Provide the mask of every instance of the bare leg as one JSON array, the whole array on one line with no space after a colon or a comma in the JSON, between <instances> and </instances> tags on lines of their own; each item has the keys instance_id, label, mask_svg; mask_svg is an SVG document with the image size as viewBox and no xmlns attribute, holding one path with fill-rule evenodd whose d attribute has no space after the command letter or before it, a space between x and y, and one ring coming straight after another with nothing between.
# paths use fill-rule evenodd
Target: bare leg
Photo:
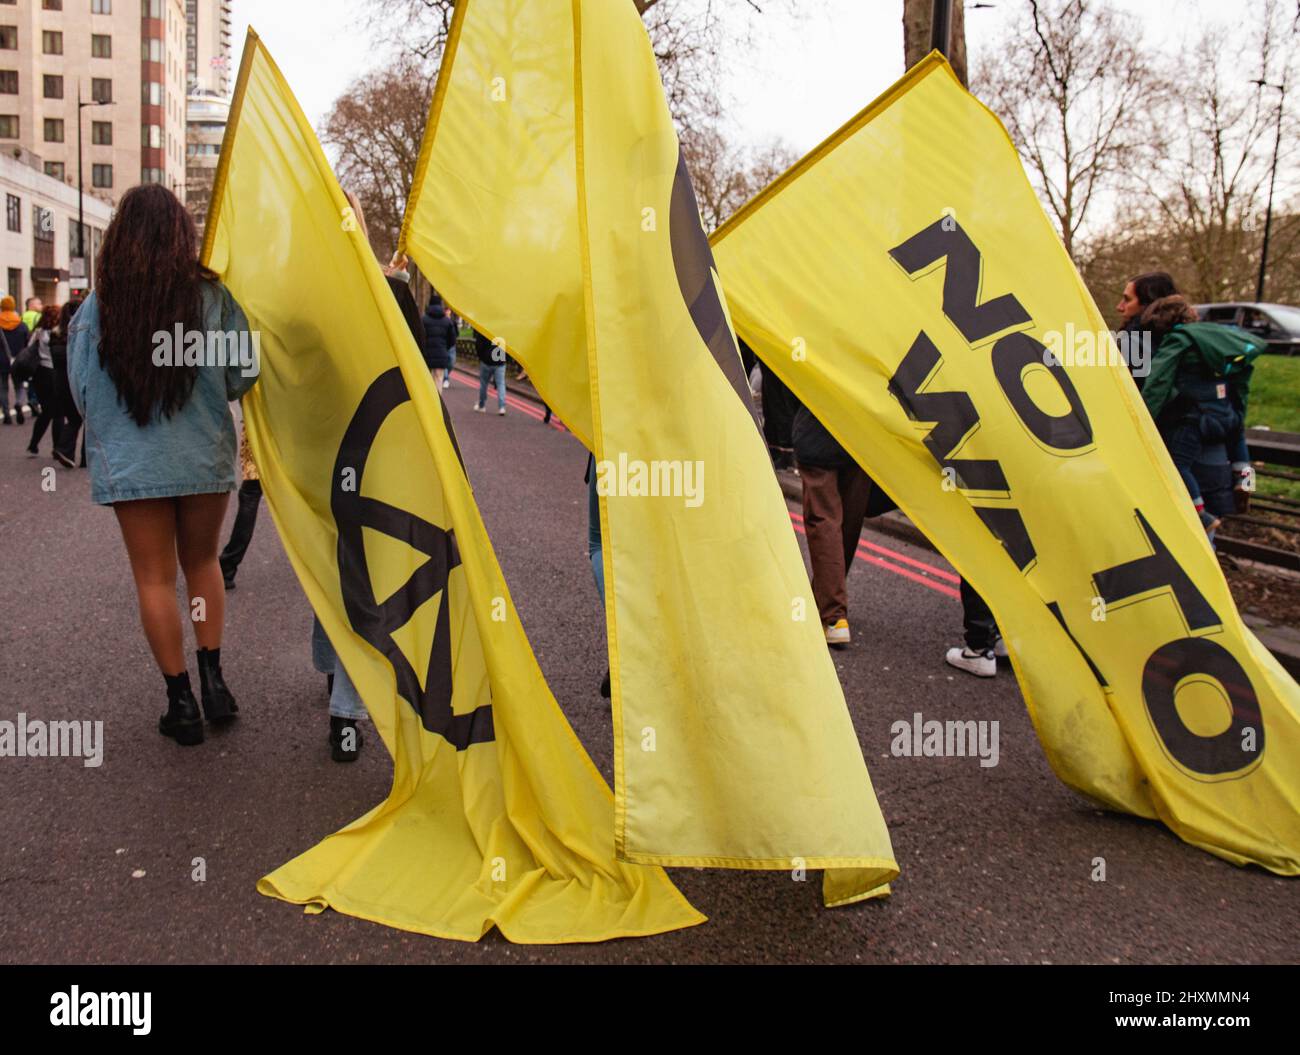
<instances>
[{"instance_id":1,"label":"bare leg","mask_svg":"<svg viewBox=\"0 0 1300 1055\"><path fill-rule=\"evenodd\" d=\"M155 660L164 675L176 675L186 671L180 620L175 593L177 568L176 545L176 505L174 499L149 499L117 503L113 506L125 543L137 591L141 622Z\"/></svg>"},{"instance_id":2,"label":"bare leg","mask_svg":"<svg viewBox=\"0 0 1300 1055\"><path fill-rule=\"evenodd\" d=\"M224 620L225 588L218 558L221 528L230 493L183 496L177 500L176 547L180 565L185 577L190 601L190 610L198 648L218 649L221 645ZM203 605L196 606L195 601L200 599Z\"/></svg>"}]
</instances>

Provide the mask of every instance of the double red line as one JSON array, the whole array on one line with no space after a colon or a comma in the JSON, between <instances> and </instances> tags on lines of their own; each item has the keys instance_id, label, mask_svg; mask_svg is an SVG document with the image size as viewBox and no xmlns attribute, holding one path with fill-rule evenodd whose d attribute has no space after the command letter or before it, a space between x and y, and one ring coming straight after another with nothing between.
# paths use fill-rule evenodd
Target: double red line
<instances>
[{"instance_id":1,"label":"double red line","mask_svg":"<svg viewBox=\"0 0 1300 1055\"><path fill-rule=\"evenodd\" d=\"M959 599L959 576L947 570L913 558L893 549L862 539L859 543L856 553L857 557L868 563L927 587L953 599ZM530 401L506 392L506 404L534 420L542 421L545 413ZM796 531L806 536L804 517L799 513L791 511L789 515ZM467 387L477 389L477 381L453 371L453 379ZM568 431L554 416L548 425L560 431Z\"/></svg>"},{"instance_id":2,"label":"double red line","mask_svg":"<svg viewBox=\"0 0 1300 1055\"><path fill-rule=\"evenodd\" d=\"M961 598L957 586L960 582L960 576L947 570L907 556L900 552L861 538L855 554L859 559L920 584L954 599ZM789 515L796 531L806 536L804 517L799 513L791 511Z\"/></svg>"},{"instance_id":3,"label":"double red line","mask_svg":"<svg viewBox=\"0 0 1300 1055\"><path fill-rule=\"evenodd\" d=\"M538 421L543 421L545 416L544 411L540 409L530 401L510 394L507 387L506 405ZM456 370L452 374L453 379L461 384L476 390L478 386L478 381L469 379ZM567 431L562 423L552 416L551 422L547 423L550 427L559 431ZM489 396L491 393L491 386L489 386Z\"/></svg>"}]
</instances>

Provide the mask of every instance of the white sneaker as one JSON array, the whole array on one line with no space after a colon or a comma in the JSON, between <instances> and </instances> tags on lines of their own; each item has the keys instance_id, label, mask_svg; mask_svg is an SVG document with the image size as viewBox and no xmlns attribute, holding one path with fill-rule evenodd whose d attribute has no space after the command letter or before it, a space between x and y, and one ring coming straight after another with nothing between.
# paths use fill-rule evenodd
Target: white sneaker
<instances>
[{"instance_id":1,"label":"white sneaker","mask_svg":"<svg viewBox=\"0 0 1300 1055\"><path fill-rule=\"evenodd\" d=\"M450 377L443 379L442 386L445 390L450 388Z\"/></svg>"},{"instance_id":2,"label":"white sneaker","mask_svg":"<svg viewBox=\"0 0 1300 1055\"><path fill-rule=\"evenodd\" d=\"M978 677L992 677L996 675L997 663L992 649L981 653L963 647L949 649L945 657L947 663L952 666Z\"/></svg>"},{"instance_id":3,"label":"white sneaker","mask_svg":"<svg viewBox=\"0 0 1300 1055\"><path fill-rule=\"evenodd\" d=\"M506 409L504 406L500 406L498 412L499 416L504 416L506 413Z\"/></svg>"},{"instance_id":4,"label":"white sneaker","mask_svg":"<svg viewBox=\"0 0 1300 1055\"><path fill-rule=\"evenodd\" d=\"M825 637L828 645L833 646L849 645L851 638L849 626L847 619L841 619L832 625L825 627Z\"/></svg>"},{"instance_id":5,"label":"white sneaker","mask_svg":"<svg viewBox=\"0 0 1300 1055\"><path fill-rule=\"evenodd\" d=\"M1009 658L1006 642L1004 638L999 637L994 648L994 654L996 658L1004 659Z\"/></svg>"},{"instance_id":6,"label":"white sneaker","mask_svg":"<svg viewBox=\"0 0 1300 1055\"><path fill-rule=\"evenodd\" d=\"M481 413L485 412L485 406L481 404L476 403L473 409L477 412Z\"/></svg>"}]
</instances>

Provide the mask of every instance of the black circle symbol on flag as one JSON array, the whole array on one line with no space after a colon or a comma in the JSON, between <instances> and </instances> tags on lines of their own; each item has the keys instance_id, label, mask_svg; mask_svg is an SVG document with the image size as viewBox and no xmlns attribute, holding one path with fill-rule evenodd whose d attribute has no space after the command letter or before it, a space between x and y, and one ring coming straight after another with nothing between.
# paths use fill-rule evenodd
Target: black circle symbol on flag
<instances>
[{"instance_id":1,"label":"black circle symbol on flag","mask_svg":"<svg viewBox=\"0 0 1300 1055\"><path fill-rule=\"evenodd\" d=\"M361 493L361 481L379 431L392 413L411 398L397 366L378 376L365 393L341 440L331 487L331 510L338 528L337 563L345 611L352 630L386 658L394 670L397 691L417 712L425 729L446 739L458 750L495 739L491 704L486 704L465 715L452 713L453 673L451 651L449 576L461 563L453 531L443 529L403 509ZM364 527L405 543L427 558L393 594L382 601L376 597L364 544ZM434 636L423 686L413 665L396 642L395 633L408 623L418 609L441 591L443 595L439 603ZM343 487L348 469L352 470L352 486Z\"/></svg>"}]
</instances>

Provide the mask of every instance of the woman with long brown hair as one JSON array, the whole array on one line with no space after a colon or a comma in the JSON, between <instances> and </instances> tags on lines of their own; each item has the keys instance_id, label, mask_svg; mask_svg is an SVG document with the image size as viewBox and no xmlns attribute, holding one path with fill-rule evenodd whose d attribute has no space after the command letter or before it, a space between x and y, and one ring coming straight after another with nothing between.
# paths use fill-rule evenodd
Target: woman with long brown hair
<instances>
[{"instance_id":1,"label":"woman with long brown hair","mask_svg":"<svg viewBox=\"0 0 1300 1055\"><path fill-rule=\"evenodd\" d=\"M220 661L225 597L218 557L218 535L235 478L236 437L228 402L242 396L256 382L257 364L245 314L215 275L198 264L195 223L177 197L160 185L143 185L126 193L107 232L96 265L96 289L75 314L69 335L68 372L73 396L84 418L93 501L113 507L124 540L136 587L144 632L166 682L168 706L158 725L161 733L186 746L203 742L203 718L218 725L235 719L238 709L222 675ZM183 649L183 632L175 595L178 564L185 577L198 653L202 714L192 692Z\"/></svg>"}]
</instances>

